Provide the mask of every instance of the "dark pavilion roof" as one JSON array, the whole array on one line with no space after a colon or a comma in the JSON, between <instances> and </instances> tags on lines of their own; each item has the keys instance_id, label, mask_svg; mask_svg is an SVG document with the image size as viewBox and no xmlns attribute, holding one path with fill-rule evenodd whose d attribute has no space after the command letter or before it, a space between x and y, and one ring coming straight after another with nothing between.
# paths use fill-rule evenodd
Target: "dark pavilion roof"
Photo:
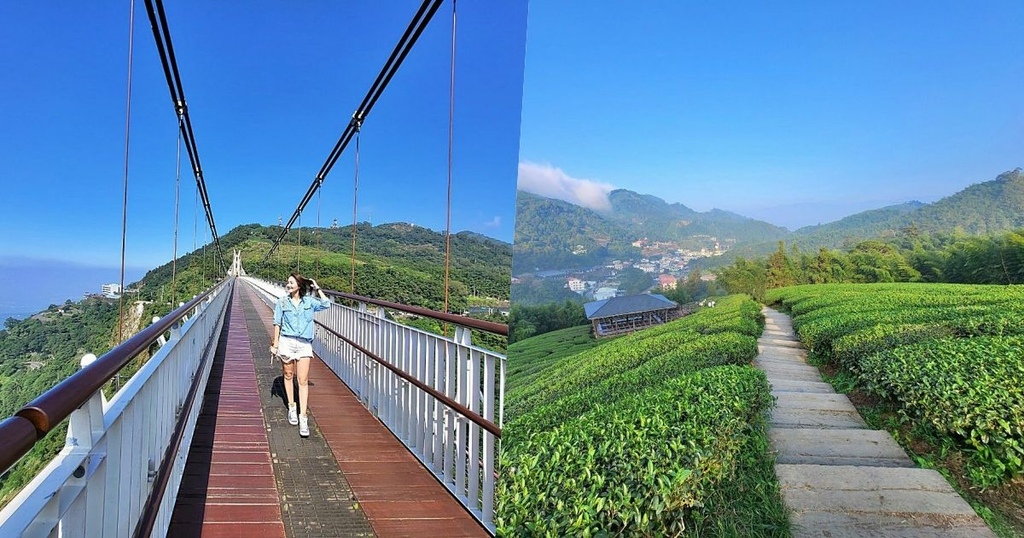
<instances>
[{"instance_id":1,"label":"dark pavilion roof","mask_svg":"<svg viewBox=\"0 0 1024 538\"><path fill-rule=\"evenodd\" d=\"M585 313L588 319L593 319L620 316L629 314L660 310L677 307L678 304L659 294L643 294L628 296L616 297L600 301L589 302L584 304Z\"/></svg>"}]
</instances>

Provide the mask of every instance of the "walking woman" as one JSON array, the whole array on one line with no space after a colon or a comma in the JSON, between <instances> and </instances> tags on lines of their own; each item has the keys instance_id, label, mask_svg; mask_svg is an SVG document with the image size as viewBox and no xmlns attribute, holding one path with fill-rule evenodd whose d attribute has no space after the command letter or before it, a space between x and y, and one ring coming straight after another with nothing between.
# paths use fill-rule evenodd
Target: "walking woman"
<instances>
[{"instance_id":1,"label":"walking woman","mask_svg":"<svg viewBox=\"0 0 1024 538\"><path fill-rule=\"evenodd\" d=\"M274 332L270 352L282 360L284 386L289 408L288 419L291 425L299 425L300 436L309 437L309 431L307 414L308 402L308 374L312 356L313 320L314 312L328 308L331 303L314 279L307 279L296 273L291 273L286 285L286 295L277 300L274 310ZM293 382L295 376L298 380L298 412L296 409Z\"/></svg>"}]
</instances>

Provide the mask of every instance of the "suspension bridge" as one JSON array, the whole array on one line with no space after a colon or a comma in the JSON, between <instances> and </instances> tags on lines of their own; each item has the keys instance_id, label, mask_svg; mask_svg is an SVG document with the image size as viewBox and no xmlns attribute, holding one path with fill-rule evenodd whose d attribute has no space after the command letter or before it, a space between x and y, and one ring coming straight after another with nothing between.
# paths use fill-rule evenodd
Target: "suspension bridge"
<instances>
[{"instance_id":1,"label":"suspension bridge","mask_svg":"<svg viewBox=\"0 0 1024 538\"><path fill-rule=\"evenodd\" d=\"M288 422L281 371L268 355L273 302L285 293L281 284L249 276L237 251L229 267L221 246L162 1L144 1L177 119L180 146L189 160L223 279L98 358L83 358L81 369L0 422L0 473L7 470L66 419L68 426L64 448L0 513L0 536L486 536L494 532L496 464L501 434L505 357L473 342L473 330L506 336L508 326L355 294L356 210L353 206L351 289L331 292L332 306L316 314L309 417L312 435L303 439ZM359 130L442 1L425 0L275 242L258 266L269 260L321 186L342 153L354 139L356 152L354 191L358 190ZM400 312L433 319L455 330L439 335L394 322L387 312ZM455 7L452 1L452 65L449 122L449 226L450 230L451 151L454 98ZM148 354L144 364L108 398L102 390L130 363ZM448 308L450 241L446 239L444 310ZM125 141L125 201L127 205L128 157Z\"/></svg>"}]
</instances>

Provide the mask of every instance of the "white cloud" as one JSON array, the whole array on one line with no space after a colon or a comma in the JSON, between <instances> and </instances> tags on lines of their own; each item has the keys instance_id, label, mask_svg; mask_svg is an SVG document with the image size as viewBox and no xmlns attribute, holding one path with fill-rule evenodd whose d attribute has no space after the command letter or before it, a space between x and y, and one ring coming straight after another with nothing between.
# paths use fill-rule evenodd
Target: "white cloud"
<instances>
[{"instance_id":1,"label":"white cloud","mask_svg":"<svg viewBox=\"0 0 1024 538\"><path fill-rule=\"evenodd\" d=\"M572 178L559 168L525 161L519 163L518 172L518 188L541 196L562 200L577 205L596 210L610 210L611 205L607 194L616 187L609 184L586 179Z\"/></svg>"},{"instance_id":2,"label":"white cloud","mask_svg":"<svg viewBox=\"0 0 1024 538\"><path fill-rule=\"evenodd\" d=\"M489 228L496 228L501 226L501 216L495 216L492 220L484 223L483 226Z\"/></svg>"}]
</instances>

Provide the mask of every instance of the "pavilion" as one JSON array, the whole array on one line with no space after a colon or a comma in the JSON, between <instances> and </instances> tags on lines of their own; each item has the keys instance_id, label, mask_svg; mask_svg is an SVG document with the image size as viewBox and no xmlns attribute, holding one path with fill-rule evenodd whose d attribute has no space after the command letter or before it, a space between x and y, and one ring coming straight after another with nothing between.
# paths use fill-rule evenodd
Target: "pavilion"
<instances>
[{"instance_id":1,"label":"pavilion","mask_svg":"<svg viewBox=\"0 0 1024 538\"><path fill-rule=\"evenodd\" d=\"M641 294L638 295L615 297L599 301L595 301L584 304L585 314L592 324L592 329L596 338L619 335L632 332L668 322L681 316L678 304L659 294Z\"/></svg>"}]
</instances>

